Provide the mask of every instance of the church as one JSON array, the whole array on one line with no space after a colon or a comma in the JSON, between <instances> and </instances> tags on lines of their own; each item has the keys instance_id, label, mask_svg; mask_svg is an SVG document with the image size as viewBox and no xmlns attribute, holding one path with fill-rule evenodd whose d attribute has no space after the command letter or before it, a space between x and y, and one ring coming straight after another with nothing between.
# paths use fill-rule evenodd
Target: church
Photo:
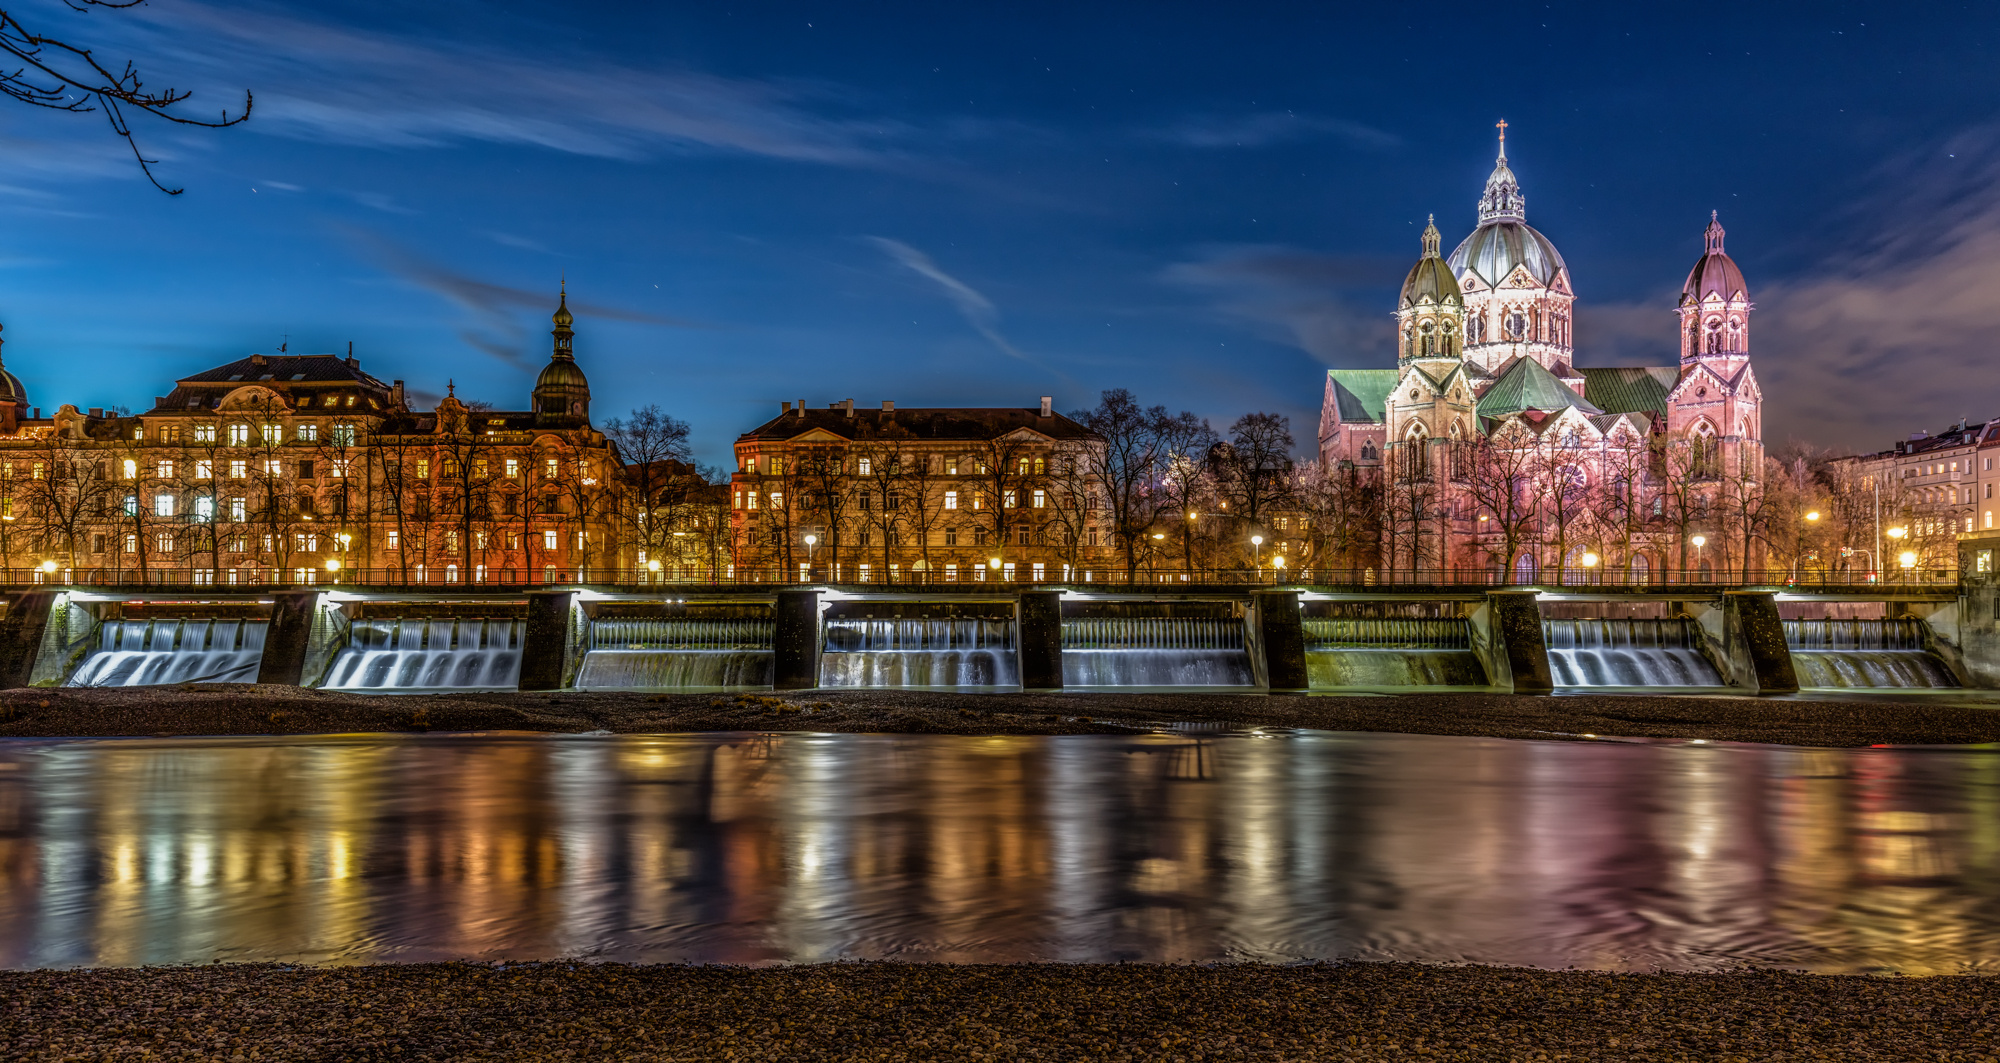
<instances>
[{"instance_id":1,"label":"church","mask_svg":"<svg viewBox=\"0 0 2000 1063\"><path fill-rule=\"evenodd\" d=\"M1599 576L1641 582L1669 568L1702 568L1720 553L1688 557L1687 545L1725 493L1762 474L1761 393L1750 365L1748 322L1752 307L1741 271L1724 250L1724 230L1713 214L1677 304L1680 358L1676 366L1585 367L1576 365L1574 280L1555 244L1526 221L1525 198L1507 157L1503 121L1498 158L1478 202L1477 226L1445 256L1434 216L1398 299L1396 368L1329 370L1318 435L1322 468L1354 467L1379 478L1385 492L1383 563L1391 570L1426 570L1439 565L1531 582L1553 564L1569 575L1602 564Z\"/></svg>"}]
</instances>

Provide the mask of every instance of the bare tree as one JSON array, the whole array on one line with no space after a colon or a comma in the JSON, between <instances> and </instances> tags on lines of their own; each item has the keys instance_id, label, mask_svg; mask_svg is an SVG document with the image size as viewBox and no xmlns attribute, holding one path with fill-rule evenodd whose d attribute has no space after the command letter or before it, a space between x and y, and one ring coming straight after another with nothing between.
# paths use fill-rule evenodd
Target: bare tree
<instances>
[{"instance_id":1,"label":"bare tree","mask_svg":"<svg viewBox=\"0 0 2000 1063\"><path fill-rule=\"evenodd\" d=\"M1294 442L1287 417L1262 412L1246 414L1231 425L1229 440L1216 448L1212 455L1220 485L1238 518L1250 526L1261 526L1265 510L1283 499L1288 488Z\"/></svg>"},{"instance_id":2,"label":"bare tree","mask_svg":"<svg viewBox=\"0 0 2000 1063\"><path fill-rule=\"evenodd\" d=\"M1160 456L1155 477L1160 509L1176 513L1184 570L1191 574L1194 569L1194 542L1200 531L1200 515L1211 512L1218 495L1218 486L1208 457L1220 440L1207 421L1188 411L1175 415L1162 417L1155 423Z\"/></svg>"},{"instance_id":3,"label":"bare tree","mask_svg":"<svg viewBox=\"0 0 2000 1063\"><path fill-rule=\"evenodd\" d=\"M222 129L248 120L254 99L246 90L243 110L232 117L226 109L214 120L191 118L173 108L191 98L190 92L169 88L159 91L148 91L132 62L117 72L101 63L90 49L29 31L11 10L0 9L0 49L24 64L9 72L0 72L0 93L34 106L75 113L102 111L115 135L125 140L149 182L169 195L180 195L184 189L162 186L150 168L157 160L147 159L139 149L127 118L127 110L136 110L181 125ZM72 10L83 11L93 7L120 9L138 6L145 0L63 0Z\"/></svg>"},{"instance_id":4,"label":"bare tree","mask_svg":"<svg viewBox=\"0 0 2000 1063\"><path fill-rule=\"evenodd\" d=\"M1477 509L1473 519L1481 537L1488 541L1488 553L1499 560L1502 581L1508 580L1523 546L1532 541L1537 513L1533 474L1535 439L1516 423L1473 442L1465 479L1465 490ZM1496 538L1500 548L1494 551L1489 543Z\"/></svg>"},{"instance_id":5,"label":"bare tree","mask_svg":"<svg viewBox=\"0 0 2000 1063\"><path fill-rule=\"evenodd\" d=\"M671 552L673 527L664 526L653 511L659 500L671 491L678 500L686 495L684 480L692 455L688 444L689 424L662 413L656 404L633 410L627 418L611 418L604 426L604 434L614 443L623 466L623 485L634 503L622 510L626 534L635 546L650 558Z\"/></svg>"},{"instance_id":6,"label":"bare tree","mask_svg":"<svg viewBox=\"0 0 2000 1063\"><path fill-rule=\"evenodd\" d=\"M1166 455L1160 429L1171 418L1163 406L1143 410L1126 388L1104 390L1097 408L1076 411L1070 416L1096 433L1103 443L1084 452L1091 474L1105 502L1108 521L1114 544L1123 551L1128 582L1138 567L1141 550L1160 510L1161 494L1154 488Z\"/></svg>"}]
</instances>

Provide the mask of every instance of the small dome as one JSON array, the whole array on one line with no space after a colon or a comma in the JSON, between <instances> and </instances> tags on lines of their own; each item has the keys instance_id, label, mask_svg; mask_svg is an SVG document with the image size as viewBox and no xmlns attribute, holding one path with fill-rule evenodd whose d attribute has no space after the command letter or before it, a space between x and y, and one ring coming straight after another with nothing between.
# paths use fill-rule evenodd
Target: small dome
<instances>
[{"instance_id":1,"label":"small dome","mask_svg":"<svg viewBox=\"0 0 2000 1063\"><path fill-rule=\"evenodd\" d=\"M1697 303L1714 294L1725 300L1747 297L1747 286L1739 268L1722 248L1725 233L1713 211L1711 221L1705 233L1705 250L1703 255L1694 265L1683 288L1682 304Z\"/></svg>"},{"instance_id":2,"label":"small dome","mask_svg":"<svg viewBox=\"0 0 2000 1063\"><path fill-rule=\"evenodd\" d=\"M1521 220L1497 219L1483 223L1452 252L1447 261L1455 275L1470 269L1488 286L1496 286L1519 266L1525 266L1530 276L1543 286L1552 286L1558 274L1566 271L1566 265L1551 241Z\"/></svg>"},{"instance_id":3,"label":"small dome","mask_svg":"<svg viewBox=\"0 0 2000 1063\"><path fill-rule=\"evenodd\" d=\"M1454 275L1439 256L1440 236L1432 216L1421 236L1423 253L1418 263L1413 266L1404 283L1398 307L1405 309L1413 307L1427 299L1434 304L1462 305L1462 295Z\"/></svg>"},{"instance_id":4,"label":"small dome","mask_svg":"<svg viewBox=\"0 0 2000 1063\"><path fill-rule=\"evenodd\" d=\"M559 328L567 328L573 325L574 320L573 316L566 306L566 285L559 298L559 306L552 316L552 322Z\"/></svg>"},{"instance_id":5,"label":"small dome","mask_svg":"<svg viewBox=\"0 0 2000 1063\"><path fill-rule=\"evenodd\" d=\"M0 367L0 402L7 402L23 405L28 405L28 396L24 385L12 372Z\"/></svg>"},{"instance_id":6,"label":"small dome","mask_svg":"<svg viewBox=\"0 0 2000 1063\"><path fill-rule=\"evenodd\" d=\"M587 380L581 368L572 360L565 358L559 358L551 361L539 374L535 386L537 392L550 388L588 388Z\"/></svg>"}]
</instances>

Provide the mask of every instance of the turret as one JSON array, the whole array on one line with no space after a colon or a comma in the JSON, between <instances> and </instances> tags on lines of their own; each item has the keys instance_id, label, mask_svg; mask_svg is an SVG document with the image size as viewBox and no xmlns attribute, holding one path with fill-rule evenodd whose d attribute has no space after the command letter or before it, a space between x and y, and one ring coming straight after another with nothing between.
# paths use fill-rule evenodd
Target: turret
<instances>
[{"instance_id":1,"label":"turret","mask_svg":"<svg viewBox=\"0 0 2000 1063\"><path fill-rule=\"evenodd\" d=\"M559 297L559 306L553 315L553 347L551 361L539 375L532 393L532 408L537 426L572 426L588 424L590 393L586 376L576 363L572 348L574 315L566 308L566 283Z\"/></svg>"}]
</instances>

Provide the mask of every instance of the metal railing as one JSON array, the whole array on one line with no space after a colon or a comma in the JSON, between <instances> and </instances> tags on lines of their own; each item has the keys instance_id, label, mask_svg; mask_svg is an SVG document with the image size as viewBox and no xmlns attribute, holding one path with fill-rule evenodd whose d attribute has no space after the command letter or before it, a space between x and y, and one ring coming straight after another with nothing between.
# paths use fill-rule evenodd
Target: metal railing
<instances>
[{"instance_id":1,"label":"metal railing","mask_svg":"<svg viewBox=\"0 0 2000 1063\"><path fill-rule=\"evenodd\" d=\"M1594 569L1541 573L1529 580L1486 569L1315 569L1071 570L1064 576L1059 565L1049 565L1047 578L1025 578L1018 567L1012 580L996 570L869 572L864 580L847 565L837 576L823 566L803 575L795 569L741 567L719 574L680 575L643 569L465 572L434 566L420 571L397 568L294 569L282 571L159 569L77 576L35 568L0 568L0 586L18 588L67 586L124 590L155 588L194 592L236 593L289 588L389 588L419 592L517 592L536 588L590 586L632 591L825 586L895 589L922 587L969 593L1038 586L1163 592L1185 587L1275 586L1353 590L1536 588L1546 591L1668 593L1681 588L1708 590L1742 588L1850 593L1941 591L1957 588L1960 574L1955 569L1909 569L1885 573L1795 573L1788 570L1631 572Z\"/></svg>"}]
</instances>

